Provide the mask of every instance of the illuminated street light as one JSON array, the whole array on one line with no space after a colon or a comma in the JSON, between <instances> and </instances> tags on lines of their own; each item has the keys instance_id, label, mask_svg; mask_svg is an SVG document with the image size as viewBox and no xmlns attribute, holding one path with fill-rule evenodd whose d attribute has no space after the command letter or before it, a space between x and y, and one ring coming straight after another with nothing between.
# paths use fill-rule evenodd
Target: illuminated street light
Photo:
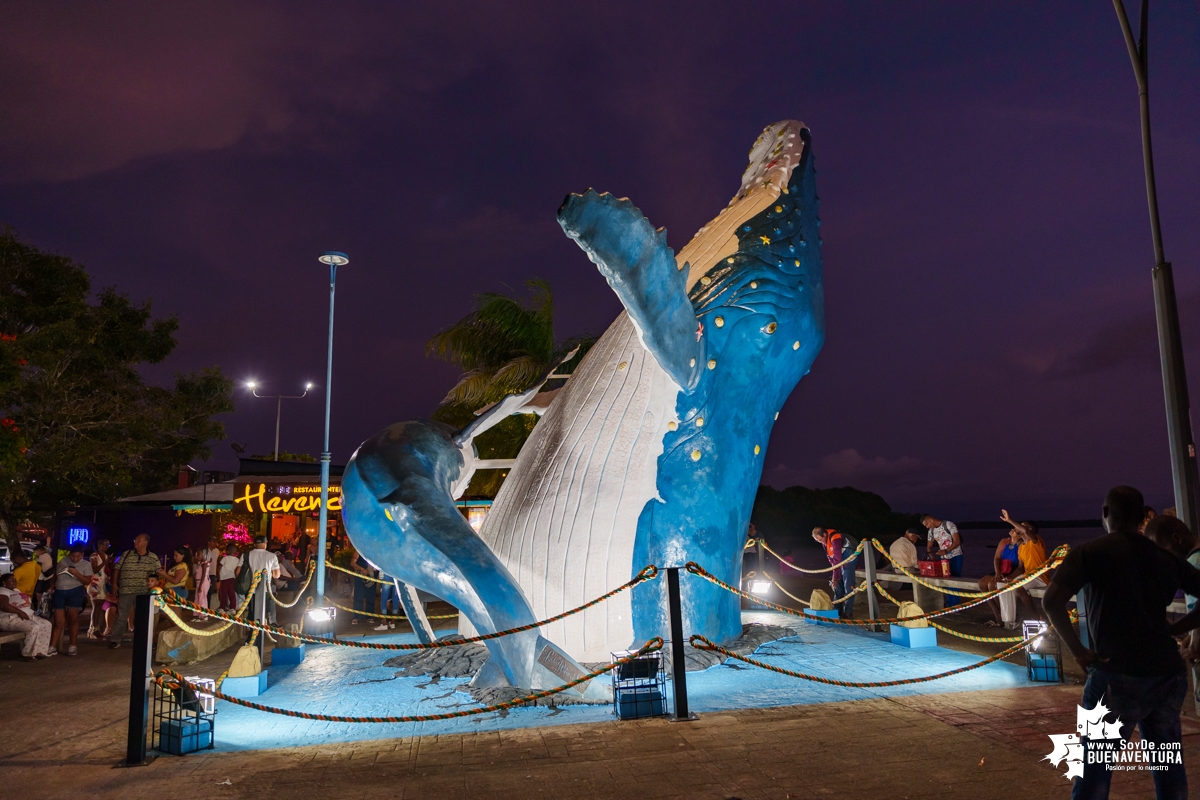
<instances>
[{"instance_id":1,"label":"illuminated street light","mask_svg":"<svg viewBox=\"0 0 1200 800\"><path fill-rule=\"evenodd\" d=\"M269 398L274 397L277 401L277 416L275 436L275 443L273 460L278 461L279 451L281 408L282 399L303 399L312 387L312 383L306 383L304 389L304 394L297 396L273 395L262 395L258 394L257 389L258 385L256 381L251 380L246 382L246 387L250 389L253 395L258 398Z\"/></svg>"},{"instance_id":2,"label":"illuminated street light","mask_svg":"<svg viewBox=\"0 0 1200 800\"><path fill-rule=\"evenodd\" d=\"M328 266L330 271L329 316L325 405L324 443L321 455L321 489L319 509L318 551L317 555L318 561L316 573L316 596L324 600L327 542L327 532L329 484L329 475L331 456L329 449L332 367L336 273L338 267L348 264L349 260L347 254L337 251L327 251L318 258L319 262Z\"/></svg>"}]
</instances>

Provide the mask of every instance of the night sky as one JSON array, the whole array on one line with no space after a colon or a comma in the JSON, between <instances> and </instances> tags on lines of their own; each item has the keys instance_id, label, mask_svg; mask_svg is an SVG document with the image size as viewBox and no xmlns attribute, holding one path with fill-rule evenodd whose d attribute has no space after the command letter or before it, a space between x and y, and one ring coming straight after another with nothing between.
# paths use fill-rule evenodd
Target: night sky
<instances>
[{"instance_id":1,"label":"night sky","mask_svg":"<svg viewBox=\"0 0 1200 800\"><path fill-rule=\"evenodd\" d=\"M899 509L989 519L1004 506L1023 518L1094 516L1110 485L1132 483L1158 508L1173 503L1150 278L1153 262L1143 183L1135 83L1112 5L1091 3L641 3L381 4L377 3L7 4L0 10L0 219L30 243L81 260L95 278L180 319L179 346L167 363L146 371L152 381L215 364L239 382L252 378L281 393L324 378L328 272L315 259L324 249L344 250L352 262L339 273L333 407L333 459L343 464L357 444L389 423L429 414L457 376L453 366L424 357L425 340L469 311L475 292L519 290L527 277L544 276L556 289L558 337L602 332L621 309L605 281L557 225L554 213L566 193L591 187L630 197L678 250L733 197L752 141L770 121L796 117L811 126L822 202L827 324L826 347L781 414L768 450L764 483L871 488ZM1200 177L1200 11L1194 3L1158 3L1151 21L1152 107L1165 246L1175 268L1193 398L1200 387L1200 224L1196 223ZM210 467L233 469L232 440L269 453L276 407L241 388ZM284 407L282 447L315 454L321 449L321 392Z\"/></svg>"}]
</instances>

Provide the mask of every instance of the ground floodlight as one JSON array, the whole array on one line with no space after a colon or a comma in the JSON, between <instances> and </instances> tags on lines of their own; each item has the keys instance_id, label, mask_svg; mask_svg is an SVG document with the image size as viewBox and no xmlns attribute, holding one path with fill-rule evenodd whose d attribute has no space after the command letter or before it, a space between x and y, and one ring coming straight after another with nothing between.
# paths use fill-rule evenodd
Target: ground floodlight
<instances>
[{"instance_id":1,"label":"ground floodlight","mask_svg":"<svg viewBox=\"0 0 1200 800\"><path fill-rule=\"evenodd\" d=\"M202 713L207 714L212 714L215 707L215 698L213 694L216 686L215 680L211 679L203 678L199 676L185 676L184 680L194 688L196 698L200 701Z\"/></svg>"},{"instance_id":2,"label":"ground floodlight","mask_svg":"<svg viewBox=\"0 0 1200 800\"><path fill-rule=\"evenodd\" d=\"M307 613L309 619L314 622L327 622L335 618L336 614L336 607L320 607L311 609Z\"/></svg>"},{"instance_id":3,"label":"ground floodlight","mask_svg":"<svg viewBox=\"0 0 1200 800\"><path fill-rule=\"evenodd\" d=\"M1027 652L1034 652L1043 649L1046 644L1046 634L1049 629L1048 623L1042 620L1027 620L1022 622L1023 638L1028 640L1032 637L1038 637L1026 646Z\"/></svg>"},{"instance_id":4,"label":"ground floodlight","mask_svg":"<svg viewBox=\"0 0 1200 800\"><path fill-rule=\"evenodd\" d=\"M752 594L760 596L766 596L770 591L772 586L772 582L768 580L752 580L750 589Z\"/></svg>"}]
</instances>

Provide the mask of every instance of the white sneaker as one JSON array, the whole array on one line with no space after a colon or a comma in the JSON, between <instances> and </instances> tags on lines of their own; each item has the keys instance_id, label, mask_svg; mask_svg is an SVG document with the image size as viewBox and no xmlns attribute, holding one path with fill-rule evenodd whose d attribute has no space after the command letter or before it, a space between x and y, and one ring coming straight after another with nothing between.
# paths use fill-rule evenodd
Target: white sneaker
<instances>
[{"instance_id":1,"label":"white sneaker","mask_svg":"<svg viewBox=\"0 0 1200 800\"><path fill-rule=\"evenodd\" d=\"M47 656L52 656L57 655L58 651L56 648L52 647L50 648L49 648L47 652Z\"/></svg>"},{"instance_id":2,"label":"white sneaker","mask_svg":"<svg viewBox=\"0 0 1200 800\"><path fill-rule=\"evenodd\" d=\"M388 625L389 628L393 629L397 628L395 622L389 622Z\"/></svg>"},{"instance_id":3,"label":"white sneaker","mask_svg":"<svg viewBox=\"0 0 1200 800\"><path fill-rule=\"evenodd\" d=\"M388 624L385 622L379 625L374 627L374 630L381 631L388 630Z\"/></svg>"},{"instance_id":4,"label":"white sneaker","mask_svg":"<svg viewBox=\"0 0 1200 800\"><path fill-rule=\"evenodd\" d=\"M71 645L68 649L66 654L69 656L73 656L77 655L77 646Z\"/></svg>"}]
</instances>

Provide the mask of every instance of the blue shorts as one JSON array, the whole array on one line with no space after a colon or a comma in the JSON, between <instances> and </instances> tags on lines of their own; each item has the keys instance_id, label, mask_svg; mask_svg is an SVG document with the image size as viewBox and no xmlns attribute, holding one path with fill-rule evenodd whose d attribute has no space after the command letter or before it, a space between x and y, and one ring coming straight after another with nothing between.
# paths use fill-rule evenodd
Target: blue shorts
<instances>
[{"instance_id":1,"label":"blue shorts","mask_svg":"<svg viewBox=\"0 0 1200 800\"><path fill-rule=\"evenodd\" d=\"M81 585L77 587L69 589L56 589L52 598L52 608L55 610L62 610L66 608L70 608L81 610L84 606L87 599L86 587Z\"/></svg>"}]
</instances>

